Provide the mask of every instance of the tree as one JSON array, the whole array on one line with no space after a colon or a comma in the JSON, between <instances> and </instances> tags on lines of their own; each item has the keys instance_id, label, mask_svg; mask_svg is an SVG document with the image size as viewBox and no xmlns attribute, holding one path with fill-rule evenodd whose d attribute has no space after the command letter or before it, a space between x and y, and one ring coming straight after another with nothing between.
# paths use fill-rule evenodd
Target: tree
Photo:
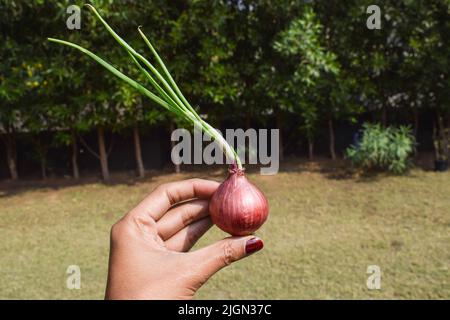
<instances>
[{"instance_id":1,"label":"tree","mask_svg":"<svg viewBox=\"0 0 450 320\"><path fill-rule=\"evenodd\" d=\"M316 132L319 116L318 105L321 99L320 84L320 78L328 74L337 75L339 71L339 67L336 61L336 55L323 47L321 43L322 27L317 20L316 15L311 7L305 7L302 16L292 21L288 28L280 33L277 41L274 42L274 49L280 53L282 57L289 59L288 63L292 66L289 80L285 84L284 91L279 96L280 103L288 105L302 116L303 121L300 128L306 135L308 142L308 149L309 159L313 158L314 137Z\"/></svg>"},{"instance_id":2,"label":"tree","mask_svg":"<svg viewBox=\"0 0 450 320\"><path fill-rule=\"evenodd\" d=\"M118 112L117 117L115 121L117 125L115 129L122 131L131 127L132 131L132 136L135 152L136 170L139 178L143 178L145 175L145 170L142 155L139 128L139 124L143 121L144 111L143 104L141 96L134 90L125 84L117 82L116 85L116 93L112 96Z\"/></svg>"},{"instance_id":3,"label":"tree","mask_svg":"<svg viewBox=\"0 0 450 320\"><path fill-rule=\"evenodd\" d=\"M78 108L73 102L76 97L74 88L81 89L83 82L83 64L71 55L63 56L60 48L49 48L44 36L69 33L69 37L77 38L79 35L76 31L72 32L65 28L65 13L70 1L53 2L36 0L18 3L14 1L4 0L0 2L1 30L4 35L5 43L0 50L4 62L0 68L0 95L4 103L0 109L0 120L5 131L5 139L9 166L12 178L17 178L17 167L16 163L17 153L15 149L17 132L27 130L35 147L35 154L40 162L43 176L45 176L46 150L49 146L44 146L39 138L43 131L48 130L60 132L77 127L77 123L72 115L78 115ZM74 172L79 171L74 166Z\"/></svg>"},{"instance_id":4,"label":"tree","mask_svg":"<svg viewBox=\"0 0 450 320\"><path fill-rule=\"evenodd\" d=\"M23 80L27 78L32 70L28 71L28 64L24 62L23 51L20 50L18 42L11 36L16 24L20 18L20 11L7 12L0 9L0 28L2 31L2 36L4 40L0 49L0 58L2 62L0 65L0 97L2 101L2 105L0 108L0 136L5 145L8 168L12 180L18 180L17 157L17 147L16 137L17 131L21 130L22 124L22 116L23 112L19 106L24 102L24 98L35 85L32 80L28 87Z\"/></svg>"},{"instance_id":5,"label":"tree","mask_svg":"<svg viewBox=\"0 0 450 320\"><path fill-rule=\"evenodd\" d=\"M4 101L3 105L0 109L0 131L2 139L5 144L8 167L10 172L11 180L18 180L17 161L16 134L25 128L27 128L34 132L40 124L38 118L32 118L38 114L38 107L33 105L38 103L38 92L42 86L46 86L46 82L43 78L43 66L36 57L23 57L23 53L19 48L19 43L8 37L5 46L11 50L8 54L12 55L8 59L5 52L4 63L0 72L0 95Z\"/></svg>"},{"instance_id":6,"label":"tree","mask_svg":"<svg viewBox=\"0 0 450 320\"><path fill-rule=\"evenodd\" d=\"M450 63L448 58L450 54L450 29L448 5L448 1L431 1L425 6L416 2L410 2L405 5L409 23L409 29L405 30L405 42L409 45L405 55L405 62L402 66L401 73L404 78L409 80L408 93L408 99L411 104L415 118L415 123L419 122L417 118L418 111L426 107L434 112L433 127L438 135L442 135L450 124L450 98L448 94L450 87L449 75Z\"/></svg>"},{"instance_id":7,"label":"tree","mask_svg":"<svg viewBox=\"0 0 450 320\"><path fill-rule=\"evenodd\" d=\"M87 118L88 127L97 127L99 153L93 152L100 160L104 180L109 180L108 157L109 152L106 151L104 135L105 127L114 132L118 132L130 127L132 128L137 172L139 177L143 177L145 172L141 150L139 128L142 124L152 125L163 120L165 116L165 111L160 109L154 109L147 101L143 102L139 95L126 85L110 78L106 73L102 72L106 79L106 86L96 88L94 95L89 98L89 102L95 101L94 107L89 107ZM164 3L153 2L149 4L137 3L130 4L126 1L102 8L102 13L112 25L117 24L119 33L129 35L135 35L127 39L134 47L138 42L142 47L142 42L138 34L134 21L145 21L144 29L157 30L165 30L165 25L170 22L169 16L173 7ZM104 51L109 53L111 61L117 65L123 66L122 70L129 75L131 75L145 85L147 81L131 61L125 51L119 46L115 46ZM114 41L110 35L106 33L108 43ZM111 87L115 88L115 92L111 94ZM94 151L90 147L88 150Z\"/></svg>"},{"instance_id":8,"label":"tree","mask_svg":"<svg viewBox=\"0 0 450 320\"><path fill-rule=\"evenodd\" d=\"M135 153L136 169L138 177L142 179L145 175L145 169L142 155L142 151L140 139L140 128L143 127L153 126L158 123L164 122L167 116L167 111L157 106L153 106L151 102L142 99L142 97L134 90L127 85L119 82L117 84L118 88L113 98L116 104L116 108L118 109L118 116L116 119L116 130L121 132L131 128Z\"/></svg>"}]
</instances>

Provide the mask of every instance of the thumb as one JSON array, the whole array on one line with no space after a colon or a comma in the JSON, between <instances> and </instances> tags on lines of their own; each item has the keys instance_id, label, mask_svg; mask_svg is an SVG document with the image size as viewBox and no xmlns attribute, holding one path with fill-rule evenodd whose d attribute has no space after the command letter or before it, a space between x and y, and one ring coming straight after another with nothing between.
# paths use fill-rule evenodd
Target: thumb
<instances>
[{"instance_id":1,"label":"thumb","mask_svg":"<svg viewBox=\"0 0 450 320\"><path fill-rule=\"evenodd\" d=\"M262 240L260 238L253 236L248 236L244 237L230 237L219 241L209 246L193 252L197 257L198 265L200 269L199 271L208 278L221 269L226 266L249 255L262 249L264 245Z\"/></svg>"}]
</instances>

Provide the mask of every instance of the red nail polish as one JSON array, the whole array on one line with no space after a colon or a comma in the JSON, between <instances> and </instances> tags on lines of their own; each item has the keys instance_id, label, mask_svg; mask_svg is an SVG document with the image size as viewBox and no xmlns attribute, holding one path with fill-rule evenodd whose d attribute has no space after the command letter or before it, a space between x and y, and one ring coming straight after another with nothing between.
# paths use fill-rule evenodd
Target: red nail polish
<instances>
[{"instance_id":1,"label":"red nail polish","mask_svg":"<svg viewBox=\"0 0 450 320\"><path fill-rule=\"evenodd\" d=\"M263 241L260 239L255 237L251 239L246 242L245 250L247 255L251 254L262 249L264 245Z\"/></svg>"}]
</instances>

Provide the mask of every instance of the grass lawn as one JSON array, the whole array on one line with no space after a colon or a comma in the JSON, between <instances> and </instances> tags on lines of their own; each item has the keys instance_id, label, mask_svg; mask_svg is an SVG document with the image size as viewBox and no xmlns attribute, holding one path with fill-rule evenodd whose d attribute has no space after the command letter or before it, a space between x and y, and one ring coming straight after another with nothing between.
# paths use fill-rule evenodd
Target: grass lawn
<instances>
[{"instance_id":1,"label":"grass lawn","mask_svg":"<svg viewBox=\"0 0 450 320\"><path fill-rule=\"evenodd\" d=\"M265 299L370 298L374 299L397 298L450 298L450 173L434 173L416 169L406 176L356 177L326 163L293 163L288 164L278 175L266 176L250 173L249 177L265 192L271 207L269 220L257 234L265 240L265 249L252 257L234 264L218 273L198 293L198 299ZM152 175L141 181L120 178L112 185L86 181L78 185L50 184L42 186L0 184L0 299L21 299L26 298L49 299L103 299L107 268L110 226L157 185L164 182L188 178L193 176L221 180L224 171L212 170L179 174ZM66 268L73 264L80 266L82 275L81 291L66 289ZM382 271L381 290L368 290L366 285L368 265L378 265ZM225 236L214 226L200 242L199 247Z\"/></svg>"}]
</instances>

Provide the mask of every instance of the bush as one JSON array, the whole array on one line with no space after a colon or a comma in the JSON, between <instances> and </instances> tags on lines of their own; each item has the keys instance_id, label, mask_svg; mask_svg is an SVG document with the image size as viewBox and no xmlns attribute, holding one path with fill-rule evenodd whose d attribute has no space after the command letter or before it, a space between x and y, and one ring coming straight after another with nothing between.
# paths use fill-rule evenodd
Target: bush
<instances>
[{"instance_id":1,"label":"bush","mask_svg":"<svg viewBox=\"0 0 450 320\"><path fill-rule=\"evenodd\" d=\"M402 126L398 128L392 127L383 127L378 124L373 124L365 123L361 131L357 142L346 150L346 156L352 163L352 164L367 170L386 170L398 174L404 173L410 168L410 155L412 154L415 141L414 136L412 135L410 127Z\"/></svg>"}]
</instances>

